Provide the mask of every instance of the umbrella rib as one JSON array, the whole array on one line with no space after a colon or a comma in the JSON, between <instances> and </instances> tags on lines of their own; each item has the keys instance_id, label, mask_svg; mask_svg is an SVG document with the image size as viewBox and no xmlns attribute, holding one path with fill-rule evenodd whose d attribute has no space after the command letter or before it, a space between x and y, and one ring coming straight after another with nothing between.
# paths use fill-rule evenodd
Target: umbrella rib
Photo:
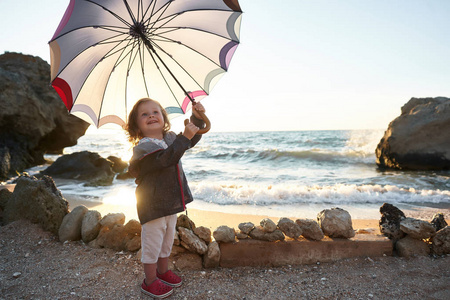
<instances>
[{"instance_id":1,"label":"umbrella rib","mask_svg":"<svg viewBox=\"0 0 450 300\"><path fill-rule=\"evenodd\" d=\"M133 25L131 24L121 17L112 11L108 9L104 6L100 4L90 0L84 0L98 6L102 8L106 11L108 12L122 22L126 25L130 27Z\"/></svg>"},{"instance_id":2,"label":"umbrella rib","mask_svg":"<svg viewBox=\"0 0 450 300\"><path fill-rule=\"evenodd\" d=\"M148 45L144 43L149 54L153 61L153 62L161 75L162 78L166 84L166 85L173 97L180 107L181 107L181 105L172 89L167 81L166 77L164 75L161 70L161 69L156 61L151 49ZM184 92L187 93L175 77L172 74L172 76ZM169 72L171 75L170 69L169 71L167 67L166 68Z\"/></svg>"},{"instance_id":3,"label":"umbrella rib","mask_svg":"<svg viewBox=\"0 0 450 300\"><path fill-rule=\"evenodd\" d=\"M188 72L186 70L182 65L163 49L156 44L155 45L156 47L171 58L192 80L206 93L208 94L204 89L197 81L196 79L192 77L192 75ZM176 76L172 75L177 82L188 97L192 99L188 94L187 92L178 81L175 77ZM167 66L163 63L163 64L169 72L170 73L172 74ZM162 59L158 57L162 62Z\"/></svg>"},{"instance_id":4,"label":"umbrella rib","mask_svg":"<svg viewBox=\"0 0 450 300\"><path fill-rule=\"evenodd\" d=\"M149 97L149 93L147 85L147 82L145 77L144 66L145 65L144 56L141 50L141 47L139 47L139 57L141 61L141 67L142 77L144 82L145 90L146 88L147 97Z\"/></svg>"},{"instance_id":5,"label":"umbrella rib","mask_svg":"<svg viewBox=\"0 0 450 300\"><path fill-rule=\"evenodd\" d=\"M125 0L123 0L127 10L129 14L133 21L133 24L136 24L137 22L136 18L133 13L127 1Z\"/></svg>"},{"instance_id":6,"label":"umbrella rib","mask_svg":"<svg viewBox=\"0 0 450 300\"><path fill-rule=\"evenodd\" d=\"M155 6L156 6L156 1L151 1L151 3L146 7L145 14L144 11L142 17L140 21L142 22L140 23L144 23L144 19L148 12L151 6L153 7L151 12L150 15L149 20L153 14Z\"/></svg>"},{"instance_id":7,"label":"umbrella rib","mask_svg":"<svg viewBox=\"0 0 450 300\"><path fill-rule=\"evenodd\" d=\"M172 2L173 1L171 1L167 3L156 12L155 12L153 7L152 12L152 13L146 22L145 22L148 27L149 25L149 31L152 30L154 25L159 21L161 17L164 13L169 7ZM157 21L156 19L150 27L150 25L151 17L153 16L163 8L164 6L164 11L162 11L162 12L157 19ZM155 4L156 6L156 2L155 0Z\"/></svg>"}]
</instances>

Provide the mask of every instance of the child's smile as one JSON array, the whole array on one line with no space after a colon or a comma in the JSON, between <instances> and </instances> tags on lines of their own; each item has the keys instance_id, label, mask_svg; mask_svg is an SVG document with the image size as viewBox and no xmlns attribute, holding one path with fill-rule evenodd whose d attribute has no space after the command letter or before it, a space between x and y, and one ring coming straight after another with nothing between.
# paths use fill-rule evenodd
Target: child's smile
<instances>
[{"instance_id":1,"label":"child's smile","mask_svg":"<svg viewBox=\"0 0 450 300\"><path fill-rule=\"evenodd\" d=\"M148 137L161 139L163 138L164 118L160 108L158 104L151 101L149 101L141 104L138 109L138 119L137 121L138 127L144 137Z\"/></svg>"}]
</instances>

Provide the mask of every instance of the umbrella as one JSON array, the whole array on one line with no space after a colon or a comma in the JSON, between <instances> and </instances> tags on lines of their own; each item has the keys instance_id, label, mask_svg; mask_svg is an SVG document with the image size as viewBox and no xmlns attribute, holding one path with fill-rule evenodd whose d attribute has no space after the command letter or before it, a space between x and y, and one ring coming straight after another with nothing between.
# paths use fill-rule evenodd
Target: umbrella
<instances>
[{"instance_id":1,"label":"umbrella","mask_svg":"<svg viewBox=\"0 0 450 300\"><path fill-rule=\"evenodd\" d=\"M98 127L108 123L115 123L123 126L127 121L127 116L133 105L139 98L148 97L159 101L169 114L170 118L184 114L190 109L193 102L198 101L207 96L220 77L228 70L231 59L239 43L239 35L242 11L237 0L71 0L67 9L54 35L49 43L51 56L51 83L71 113Z\"/></svg>"}]
</instances>

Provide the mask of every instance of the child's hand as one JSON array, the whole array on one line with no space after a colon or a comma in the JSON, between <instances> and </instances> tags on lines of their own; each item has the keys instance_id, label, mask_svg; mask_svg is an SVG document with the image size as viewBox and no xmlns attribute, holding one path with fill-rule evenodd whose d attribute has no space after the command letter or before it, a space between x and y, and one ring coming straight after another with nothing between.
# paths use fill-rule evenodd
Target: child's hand
<instances>
[{"instance_id":1,"label":"child's hand","mask_svg":"<svg viewBox=\"0 0 450 300\"><path fill-rule=\"evenodd\" d=\"M198 128L194 123L190 122L185 126L185 129L183 135L190 140L192 139L199 130L199 126Z\"/></svg>"},{"instance_id":2,"label":"child's hand","mask_svg":"<svg viewBox=\"0 0 450 300\"><path fill-rule=\"evenodd\" d=\"M199 113L197 112L201 112L205 113L206 111L204 107L201 103L196 103L193 107L192 112L195 117L199 119L202 119Z\"/></svg>"}]
</instances>

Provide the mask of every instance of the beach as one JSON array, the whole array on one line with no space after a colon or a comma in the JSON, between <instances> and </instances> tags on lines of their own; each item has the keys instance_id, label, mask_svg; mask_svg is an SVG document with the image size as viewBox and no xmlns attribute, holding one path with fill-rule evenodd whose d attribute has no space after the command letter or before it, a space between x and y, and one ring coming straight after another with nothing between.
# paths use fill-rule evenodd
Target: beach
<instances>
[{"instance_id":1,"label":"beach","mask_svg":"<svg viewBox=\"0 0 450 300\"><path fill-rule=\"evenodd\" d=\"M441 257L421 257L405 258L393 256L377 257L360 257L325 263L318 262L310 265L288 265L280 267L241 267L229 269L223 268L176 271L184 280L182 287L176 289L170 299L416 299L449 299L450 295L450 256ZM116 252L110 249L93 249L80 242L72 242L60 243L56 237L44 231L37 225L24 221L16 221L0 228L0 299L151 299L140 293L140 285L143 279L142 267L135 253Z\"/></svg>"},{"instance_id":2,"label":"beach","mask_svg":"<svg viewBox=\"0 0 450 300\"><path fill-rule=\"evenodd\" d=\"M448 299L450 295L449 281L450 277L450 256L401 258L394 256L375 257L359 257L329 262L319 262L307 265L287 265L279 267L252 267L222 268L195 270L174 270L185 279L183 286L176 289L170 299ZM60 243L56 236L27 221L17 221L0 227L0 299L147 299L140 291L140 284L143 278L142 266L136 253L115 251L110 249L93 249L79 241ZM264 218L268 217L276 222L278 217L264 215L228 213L195 209L188 209L188 214L197 226L204 226L213 230L221 224L236 228L240 222L252 222L257 225ZM113 205L69 199L69 209L82 205L97 210L103 215L120 212L125 213L127 220L135 218L134 206ZM430 220L437 209L425 207L404 212L407 216ZM352 219L354 229L372 228L378 231L378 219ZM448 209L441 210L447 217L449 213Z\"/></svg>"}]
</instances>

